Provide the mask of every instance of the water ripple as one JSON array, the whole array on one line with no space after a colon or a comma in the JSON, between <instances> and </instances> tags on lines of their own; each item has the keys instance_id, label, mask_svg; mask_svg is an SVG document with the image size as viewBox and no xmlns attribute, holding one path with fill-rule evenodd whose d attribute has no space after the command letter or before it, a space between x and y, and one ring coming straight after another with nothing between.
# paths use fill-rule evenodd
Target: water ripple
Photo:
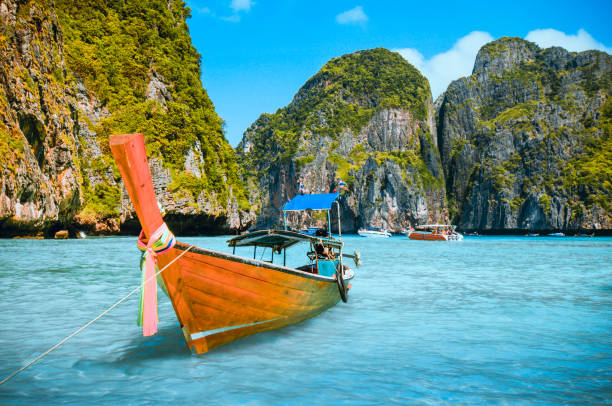
<instances>
[{"instance_id":1,"label":"water ripple","mask_svg":"<svg viewBox=\"0 0 612 406\"><path fill-rule=\"evenodd\" d=\"M339 305L299 325L242 339L200 356L192 355L186 346L169 301L160 294L160 330L155 337L142 337L135 323L138 297L134 296L53 353L0 388L0 404L84 404L158 404L160 400L214 405L327 404L365 405L390 404L559 404L607 404L612 392L612 238L561 238L480 237L449 244L411 241L402 236L378 241L348 236L347 247L361 251L364 265L358 270L348 304ZM0 240L0 377L6 376L72 332L133 289L139 283L139 252L132 237L58 241ZM191 237L184 241L229 252L224 237ZM302 259L289 254L289 262L295 265Z\"/></svg>"}]
</instances>

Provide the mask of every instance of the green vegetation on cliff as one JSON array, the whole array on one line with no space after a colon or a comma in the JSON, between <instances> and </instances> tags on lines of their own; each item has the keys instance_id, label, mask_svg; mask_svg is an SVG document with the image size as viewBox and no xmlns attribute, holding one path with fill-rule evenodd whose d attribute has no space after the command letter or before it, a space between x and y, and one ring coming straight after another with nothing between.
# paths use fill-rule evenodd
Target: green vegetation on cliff
<instances>
[{"instance_id":1,"label":"green vegetation on cliff","mask_svg":"<svg viewBox=\"0 0 612 406\"><path fill-rule=\"evenodd\" d=\"M27 44L27 39L20 40L24 32L28 32L38 26L52 26L53 17L49 4L42 2L26 2L18 5L15 23L10 25L6 19L0 26L0 68L4 71L0 78L0 168L6 168L14 175L20 162L24 160L24 150L27 146L27 142L37 143L34 154L40 154L41 142L36 136L32 137L35 132L44 133L43 125L39 121L33 124L30 116L31 112L14 106L23 104L35 104L43 101L49 103L51 108L58 107L48 100L48 94L58 93L63 86L63 81L57 78L62 76L59 58L55 58L59 51L59 44L54 44L45 52L39 52L46 38L41 35L30 39L32 45L39 50L37 59L27 55L29 49L25 47L19 49L14 45L22 41ZM30 125L34 126L29 133L19 127ZM60 71L58 75L50 74Z\"/></svg>"},{"instance_id":2,"label":"green vegetation on cliff","mask_svg":"<svg viewBox=\"0 0 612 406\"><path fill-rule=\"evenodd\" d=\"M56 0L56 6L64 36L65 52L70 81L82 81L87 89L93 92L101 104L110 113L96 126L89 126L96 134L103 154L109 156L108 139L111 134L141 132L145 135L148 156L162 158L163 163L175 174L174 187L196 197L202 191L215 193L218 203L225 207L231 192L243 208L248 207L245 189L242 183L234 151L225 140L222 129L223 124L201 83L200 56L192 45L186 21L190 17L189 10L181 0L127 0L119 2L108 0L90 1ZM190 176L184 172L185 157L198 144L204 160L198 169L202 176L196 181L182 182ZM94 190L85 190L87 211L96 211L117 198L117 193L98 193ZM112 160L106 159L106 164L113 165ZM100 173L108 168L99 167Z\"/></svg>"},{"instance_id":3,"label":"green vegetation on cliff","mask_svg":"<svg viewBox=\"0 0 612 406\"><path fill-rule=\"evenodd\" d=\"M568 192L574 194L584 194L586 205L590 206L596 203L605 209L608 213L612 213L612 96L611 94L601 110L601 120L599 126L602 130L602 135L600 139L588 138L585 142L585 151L565 164L563 174L563 185Z\"/></svg>"},{"instance_id":4,"label":"green vegetation on cliff","mask_svg":"<svg viewBox=\"0 0 612 406\"><path fill-rule=\"evenodd\" d=\"M450 206L459 208L455 220L468 229L485 224L494 229L513 227L566 228L594 227L598 224L609 224L612 220L611 206L612 148L612 58L606 53L595 51L573 53L557 47L541 49L534 44L519 38L501 38L482 47L476 59L474 73L450 85L440 111L439 135L446 172Z\"/></svg>"},{"instance_id":5,"label":"green vegetation on cliff","mask_svg":"<svg viewBox=\"0 0 612 406\"><path fill-rule=\"evenodd\" d=\"M433 107L428 80L399 54L380 48L355 52L332 59L301 87L290 104L272 114L262 114L247 130L238 148L239 160L246 170L254 204L261 208L260 222L262 226L273 226L280 218L278 208L297 191L299 182L312 192L324 192L338 188L340 178L348 185L350 198L342 203L349 216L354 216L354 227L377 224L399 230L408 225L428 221L428 217L440 222L445 215L444 185L433 125ZM415 210L426 205L428 210Z\"/></svg>"},{"instance_id":6,"label":"green vegetation on cliff","mask_svg":"<svg viewBox=\"0 0 612 406\"><path fill-rule=\"evenodd\" d=\"M291 104L273 114L263 114L247 132L247 139L252 145L251 152L243 160L248 168L254 165L253 159L259 162L273 162L278 159L285 162L294 157L298 149L299 138L303 134L336 138L344 129L358 133L379 108L396 108L411 111L415 120L425 120L427 116L427 108L426 101L430 99L430 89L428 81L418 71L398 54L382 48L377 48L345 55L331 60L298 91Z\"/></svg>"}]
</instances>

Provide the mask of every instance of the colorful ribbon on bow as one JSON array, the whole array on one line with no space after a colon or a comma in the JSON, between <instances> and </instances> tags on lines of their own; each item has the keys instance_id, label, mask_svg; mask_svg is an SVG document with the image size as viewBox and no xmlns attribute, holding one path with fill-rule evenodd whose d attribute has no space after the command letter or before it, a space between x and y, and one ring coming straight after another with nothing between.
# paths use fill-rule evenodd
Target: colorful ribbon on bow
<instances>
[{"instance_id":1,"label":"colorful ribbon on bow","mask_svg":"<svg viewBox=\"0 0 612 406\"><path fill-rule=\"evenodd\" d=\"M157 261L157 255L167 252L175 245L176 241L174 236L170 231L164 222L151 236L147 242L143 231L141 231L138 241L138 247L143 253L141 259L141 285L145 284L141 289L139 310L138 315L138 325L143 327L143 336L149 336L155 334L157 330L158 317L157 310L157 287L156 278L152 277L158 272Z\"/></svg>"}]
</instances>

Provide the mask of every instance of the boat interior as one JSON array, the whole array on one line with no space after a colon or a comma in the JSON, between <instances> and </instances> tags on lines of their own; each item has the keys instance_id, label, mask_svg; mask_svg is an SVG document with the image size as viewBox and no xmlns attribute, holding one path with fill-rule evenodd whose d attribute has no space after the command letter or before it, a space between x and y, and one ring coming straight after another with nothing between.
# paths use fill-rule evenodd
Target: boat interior
<instances>
[{"instance_id":1,"label":"boat interior","mask_svg":"<svg viewBox=\"0 0 612 406\"><path fill-rule=\"evenodd\" d=\"M265 262L274 262L274 254L283 255L283 265L286 266L286 250L291 247L299 243L304 242L308 243L308 250L306 251L304 260L309 262L296 268L301 271L324 276L333 276L340 260L342 246L342 242L331 238L327 238L308 235L300 232L285 230L276 230L271 229L250 232L242 235L237 236L227 241L228 245L233 248L234 255L236 247L253 247L253 258L256 258L258 248L271 248L271 258Z\"/></svg>"}]
</instances>

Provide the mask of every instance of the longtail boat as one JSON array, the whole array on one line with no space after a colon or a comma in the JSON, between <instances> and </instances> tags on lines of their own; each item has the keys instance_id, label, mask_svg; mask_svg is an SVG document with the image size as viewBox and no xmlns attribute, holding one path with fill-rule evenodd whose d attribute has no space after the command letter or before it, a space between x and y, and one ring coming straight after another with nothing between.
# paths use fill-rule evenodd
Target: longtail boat
<instances>
[{"instance_id":1,"label":"longtail boat","mask_svg":"<svg viewBox=\"0 0 612 406\"><path fill-rule=\"evenodd\" d=\"M415 230L411 228L407 233L407 236L411 239L415 240L436 241L459 241L463 240L463 235L455 231L455 225L437 224L418 225Z\"/></svg>"},{"instance_id":2,"label":"longtail boat","mask_svg":"<svg viewBox=\"0 0 612 406\"><path fill-rule=\"evenodd\" d=\"M231 254L176 242L164 222L157 202L149 169L142 134L111 135L110 146L143 231L139 240L139 247L144 251L143 270L144 287L141 298L141 318L144 335L153 335L157 329L156 294L156 278L170 299L188 345L195 352L202 353L245 336L298 323L319 314L342 300L346 302L354 272L342 262L344 257L352 257L358 266L359 258L357 251L354 255L345 254L343 240L331 238L330 210L335 201L339 194L299 195L284 206L285 229L255 231L238 236L227 241L235 251ZM286 212L308 210L327 210L328 236L311 236L287 229ZM286 249L305 241L309 247L304 259L305 264L296 268L286 267ZM271 250L272 261L257 260L255 255L258 247ZM253 247L254 258L235 255L236 247ZM283 264L274 264L274 253L282 254Z\"/></svg>"}]
</instances>

